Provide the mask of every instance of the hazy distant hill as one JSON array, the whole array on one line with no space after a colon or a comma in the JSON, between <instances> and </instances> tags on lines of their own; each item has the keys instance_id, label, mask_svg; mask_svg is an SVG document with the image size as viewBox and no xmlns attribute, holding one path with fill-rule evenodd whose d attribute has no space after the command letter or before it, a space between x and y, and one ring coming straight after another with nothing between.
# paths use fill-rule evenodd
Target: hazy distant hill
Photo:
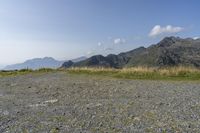
<instances>
[{"instance_id":1,"label":"hazy distant hill","mask_svg":"<svg viewBox=\"0 0 200 133\"><path fill-rule=\"evenodd\" d=\"M64 67L69 67L73 66L78 67L86 66L91 67L109 67L120 68L124 67L141 66L153 66L157 67L168 66L178 66L176 65L191 66L200 67L200 39L196 39L188 38L184 39L177 37L166 37L158 43L150 46L149 48L142 47L126 52L118 54L120 55L115 55L111 54L105 57L101 55L99 55L93 56L85 60L75 63L70 62L66 62L61 66Z\"/></svg>"},{"instance_id":2,"label":"hazy distant hill","mask_svg":"<svg viewBox=\"0 0 200 133\"><path fill-rule=\"evenodd\" d=\"M47 68L57 68L61 66L65 61L60 61L53 59L55 58L49 57L46 57L42 58L36 58L28 60L23 63L16 64L12 65L9 65L4 68L4 70L17 70L27 68L32 69ZM86 59L86 57L78 57L80 58L73 59L73 63L74 62L80 61Z\"/></svg>"}]
</instances>

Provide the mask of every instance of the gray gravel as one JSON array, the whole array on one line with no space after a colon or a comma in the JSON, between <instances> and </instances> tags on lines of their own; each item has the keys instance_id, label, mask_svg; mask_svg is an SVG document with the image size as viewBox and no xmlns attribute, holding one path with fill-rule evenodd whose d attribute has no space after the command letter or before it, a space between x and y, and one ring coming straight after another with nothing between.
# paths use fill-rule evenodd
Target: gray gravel
<instances>
[{"instance_id":1,"label":"gray gravel","mask_svg":"<svg viewBox=\"0 0 200 133\"><path fill-rule=\"evenodd\" d=\"M4 132L13 133L18 133L22 132L27 133L54 133L59 132L64 133L69 132L82 133L105 132L119 132L142 133L146 132L171 133L177 132L178 133L191 133L200 132L200 83L196 82L187 82L159 81L137 80L132 80L114 79L106 77L101 77L78 75L72 75L62 72L54 72L56 73L37 74L0 78L0 133Z\"/></svg>"}]
</instances>

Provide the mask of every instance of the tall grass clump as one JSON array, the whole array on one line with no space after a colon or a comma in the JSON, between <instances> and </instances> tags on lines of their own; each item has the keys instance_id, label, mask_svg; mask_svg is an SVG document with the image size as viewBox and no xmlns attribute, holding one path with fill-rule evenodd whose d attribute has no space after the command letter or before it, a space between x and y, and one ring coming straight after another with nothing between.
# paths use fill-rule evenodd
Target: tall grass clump
<instances>
[{"instance_id":1,"label":"tall grass clump","mask_svg":"<svg viewBox=\"0 0 200 133\"><path fill-rule=\"evenodd\" d=\"M198 69L194 67L186 67L180 66L178 67L169 67L164 69L160 69L158 70L161 75L168 76L187 76L191 74L198 74L200 73L200 69Z\"/></svg>"},{"instance_id":2,"label":"tall grass clump","mask_svg":"<svg viewBox=\"0 0 200 133\"><path fill-rule=\"evenodd\" d=\"M117 71L119 72L115 75L113 76L123 78L142 79L147 79L151 77L151 78L155 78L153 77L157 76L156 70L158 69L151 67L146 67L140 66L140 67L124 68Z\"/></svg>"},{"instance_id":3,"label":"tall grass clump","mask_svg":"<svg viewBox=\"0 0 200 133\"><path fill-rule=\"evenodd\" d=\"M71 68L67 69L68 72L80 74L87 74L100 75L104 75L113 74L117 72L117 69L110 68L96 67L80 67L82 68L76 67Z\"/></svg>"}]
</instances>

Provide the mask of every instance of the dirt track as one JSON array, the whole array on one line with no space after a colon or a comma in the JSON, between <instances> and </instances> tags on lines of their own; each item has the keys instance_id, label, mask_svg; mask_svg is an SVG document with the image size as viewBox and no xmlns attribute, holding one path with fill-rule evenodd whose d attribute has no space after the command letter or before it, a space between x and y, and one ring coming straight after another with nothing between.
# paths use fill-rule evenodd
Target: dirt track
<instances>
[{"instance_id":1,"label":"dirt track","mask_svg":"<svg viewBox=\"0 0 200 133\"><path fill-rule=\"evenodd\" d=\"M101 77L71 75L61 72L57 72L55 73L37 74L0 78L0 132L21 132L40 133L69 132L86 132L90 133L97 132L134 132L138 133L149 132L167 132L171 133L176 132L200 132L200 83L196 82L186 82L131 80L114 79Z\"/></svg>"}]
</instances>

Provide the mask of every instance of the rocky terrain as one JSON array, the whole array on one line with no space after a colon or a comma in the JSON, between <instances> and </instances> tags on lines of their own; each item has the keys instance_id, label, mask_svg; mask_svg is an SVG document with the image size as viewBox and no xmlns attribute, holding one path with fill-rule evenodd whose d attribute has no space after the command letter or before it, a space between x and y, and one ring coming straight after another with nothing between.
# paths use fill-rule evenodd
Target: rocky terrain
<instances>
[{"instance_id":1,"label":"rocky terrain","mask_svg":"<svg viewBox=\"0 0 200 133\"><path fill-rule=\"evenodd\" d=\"M173 37L166 37L162 40L156 44L154 44L146 48L145 47L141 47L127 52L121 53L117 55L111 54L107 56L98 55L92 56L92 57L85 60L79 62L73 63L71 61L63 63L62 67L66 68L71 67L109 67L118 68L131 67L140 66L157 67L180 66L187 66L200 67L200 39L185 38L175 37L171 36Z\"/></svg>"},{"instance_id":2,"label":"rocky terrain","mask_svg":"<svg viewBox=\"0 0 200 133\"><path fill-rule=\"evenodd\" d=\"M134 132L138 133L151 132L165 133L184 132L192 133L200 131L200 83L192 81L188 82L179 81L175 82L171 81L130 80L109 78L107 77L100 77L81 75L72 75L65 72L50 72L52 73L36 74L32 74L17 76L0 78L0 133L13 133L17 132L32 133L54 133L59 132L63 133L70 132L80 133L83 132L87 133L98 132Z\"/></svg>"}]
</instances>

